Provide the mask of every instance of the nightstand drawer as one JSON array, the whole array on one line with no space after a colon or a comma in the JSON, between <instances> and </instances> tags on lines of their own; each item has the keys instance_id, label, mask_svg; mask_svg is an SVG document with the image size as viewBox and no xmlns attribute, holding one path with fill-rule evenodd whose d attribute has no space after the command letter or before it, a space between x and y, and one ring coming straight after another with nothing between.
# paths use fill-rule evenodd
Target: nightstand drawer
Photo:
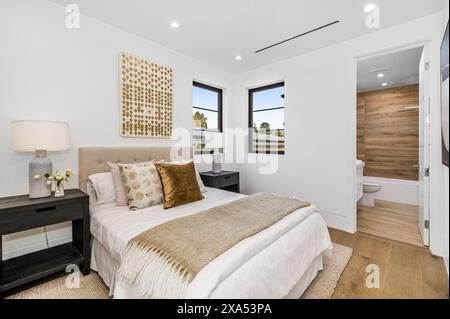
<instances>
[{"instance_id":1,"label":"nightstand drawer","mask_svg":"<svg viewBox=\"0 0 450 319\"><path fill-rule=\"evenodd\" d=\"M213 178L211 182L211 185L212 187L221 188L236 185L239 183L239 175L237 174L230 174L228 175L221 175Z\"/></svg>"},{"instance_id":2,"label":"nightstand drawer","mask_svg":"<svg viewBox=\"0 0 450 319\"><path fill-rule=\"evenodd\" d=\"M18 232L33 228L45 226L51 224L55 224L71 220L83 219L83 204L79 201L72 203L62 203L60 204L50 203L46 205L42 205L28 209L25 206L23 210L16 210L3 213L0 225L0 234L6 234Z\"/></svg>"},{"instance_id":3,"label":"nightstand drawer","mask_svg":"<svg viewBox=\"0 0 450 319\"><path fill-rule=\"evenodd\" d=\"M222 171L221 173L205 172L200 173L201 178L205 186L208 187L220 189L232 192L239 193L240 191L239 176L239 172L233 171Z\"/></svg>"},{"instance_id":4,"label":"nightstand drawer","mask_svg":"<svg viewBox=\"0 0 450 319\"><path fill-rule=\"evenodd\" d=\"M90 229L89 196L78 189L68 189L63 197L50 197L30 199L28 195L23 195L0 198L0 298L12 289L39 279L64 271L68 265L74 264L79 266L83 275L88 275L90 271L90 260L91 256L90 245ZM25 255L18 256L8 260L2 260L3 253L2 246L2 236L27 230L61 223L71 221L72 227L72 242L60 245L54 246Z\"/></svg>"}]
</instances>

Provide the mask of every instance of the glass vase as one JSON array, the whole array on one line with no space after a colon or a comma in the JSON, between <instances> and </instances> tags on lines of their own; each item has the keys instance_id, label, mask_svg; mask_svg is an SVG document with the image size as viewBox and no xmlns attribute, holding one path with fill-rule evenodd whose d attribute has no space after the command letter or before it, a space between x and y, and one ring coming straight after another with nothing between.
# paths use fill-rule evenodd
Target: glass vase
<instances>
[{"instance_id":1,"label":"glass vase","mask_svg":"<svg viewBox=\"0 0 450 319\"><path fill-rule=\"evenodd\" d=\"M64 187L63 183L57 183L56 185L55 192L54 196L57 198L59 197L63 197L65 195L64 191Z\"/></svg>"}]
</instances>

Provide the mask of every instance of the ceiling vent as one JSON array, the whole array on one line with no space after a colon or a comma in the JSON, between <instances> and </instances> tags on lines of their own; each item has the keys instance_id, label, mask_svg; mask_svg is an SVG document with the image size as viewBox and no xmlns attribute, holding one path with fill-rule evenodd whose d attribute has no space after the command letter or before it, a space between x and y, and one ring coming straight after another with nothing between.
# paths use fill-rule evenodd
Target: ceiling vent
<instances>
[{"instance_id":1,"label":"ceiling vent","mask_svg":"<svg viewBox=\"0 0 450 319\"><path fill-rule=\"evenodd\" d=\"M386 74L390 73L392 70L389 68L381 68L379 69L371 70L370 73L379 74L381 73Z\"/></svg>"},{"instance_id":2,"label":"ceiling vent","mask_svg":"<svg viewBox=\"0 0 450 319\"><path fill-rule=\"evenodd\" d=\"M262 52L269 49L285 43L304 36L323 29L330 27L340 22L341 21L337 20L321 26L308 31L303 33L284 40L255 51L255 54Z\"/></svg>"}]
</instances>

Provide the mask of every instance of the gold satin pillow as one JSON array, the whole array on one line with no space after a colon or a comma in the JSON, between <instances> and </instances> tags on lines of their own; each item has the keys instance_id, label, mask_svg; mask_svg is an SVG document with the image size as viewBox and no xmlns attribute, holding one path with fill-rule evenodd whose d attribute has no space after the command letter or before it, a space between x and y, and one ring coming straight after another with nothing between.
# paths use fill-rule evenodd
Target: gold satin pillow
<instances>
[{"instance_id":1,"label":"gold satin pillow","mask_svg":"<svg viewBox=\"0 0 450 319\"><path fill-rule=\"evenodd\" d=\"M195 167L192 162L182 165L178 164L154 163L160 176L163 188L164 196L164 208L167 209L204 199L202 195L197 181Z\"/></svg>"}]
</instances>

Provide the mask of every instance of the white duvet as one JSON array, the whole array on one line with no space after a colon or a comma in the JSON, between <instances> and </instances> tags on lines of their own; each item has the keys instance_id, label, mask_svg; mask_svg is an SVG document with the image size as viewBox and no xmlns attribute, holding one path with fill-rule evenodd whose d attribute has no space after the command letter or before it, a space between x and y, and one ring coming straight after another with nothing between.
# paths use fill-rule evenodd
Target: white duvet
<instances>
[{"instance_id":1,"label":"white duvet","mask_svg":"<svg viewBox=\"0 0 450 319\"><path fill-rule=\"evenodd\" d=\"M255 235L244 240L211 262L200 271L191 283L186 296L163 296L173 298L282 298L288 296L313 262L325 251L333 247L324 221L313 205L298 210L284 218L269 228ZM91 208L91 232L94 237L113 258L120 263L128 242L133 238L148 229L173 219L201 212L209 208L241 198L246 196L214 189L208 188L204 200L174 208L165 211L160 205L134 212L129 211L127 207L116 207L112 205L103 205ZM110 291L115 295L115 288L129 286L125 283L116 282ZM146 268L144 276L152 276L152 270ZM133 296L139 296L141 292L135 291Z\"/></svg>"}]
</instances>

